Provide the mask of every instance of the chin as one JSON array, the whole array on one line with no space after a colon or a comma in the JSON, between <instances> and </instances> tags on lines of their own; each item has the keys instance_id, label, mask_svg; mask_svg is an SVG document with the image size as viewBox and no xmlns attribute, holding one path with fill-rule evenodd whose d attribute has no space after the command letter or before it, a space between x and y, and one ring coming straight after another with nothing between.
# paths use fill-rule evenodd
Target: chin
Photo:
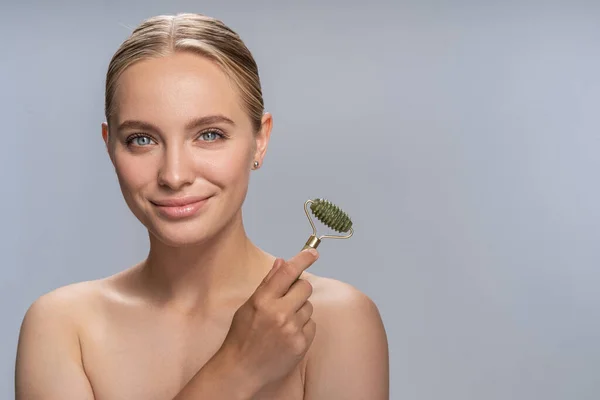
<instances>
[{"instance_id":1,"label":"chin","mask_svg":"<svg viewBox=\"0 0 600 400\"><path fill-rule=\"evenodd\" d=\"M161 222L153 224L147 227L151 235L164 244L170 247L191 247L200 245L211 239L215 235L212 231L213 226L192 221L185 223L171 223Z\"/></svg>"},{"instance_id":2,"label":"chin","mask_svg":"<svg viewBox=\"0 0 600 400\"><path fill-rule=\"evenodd\" d=\"M235 215L223 215L225 210L220 209L205 212L191 218L176 220L172 220L164 218L154 213L149 213L144 224L152 236L159 241L168 246L173 247L191 247L204 244L212 240L230 227L235 219Z\"/></svg>"}]
</instances>

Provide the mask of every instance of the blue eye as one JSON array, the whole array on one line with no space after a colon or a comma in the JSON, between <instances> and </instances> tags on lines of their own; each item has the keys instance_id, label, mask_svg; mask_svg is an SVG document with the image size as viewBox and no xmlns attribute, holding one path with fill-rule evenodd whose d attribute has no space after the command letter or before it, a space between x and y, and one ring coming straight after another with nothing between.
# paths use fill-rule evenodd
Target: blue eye
<instances>
[{"instance_id":1,"label":"blue eye","mask_svg":"<svg viewBox=\"0 0 600 400\"><path fill-rule=\"evenodd\" d=\"M151 140L149 137L145 136L140 136L132 139L132 142L139 146L144 146L150 144L151 144Z\"/></svg>"},{"instance_id":2,"label":"blue eye","mask_svg":"<svg viewBox=\"0 0 600 400\"><path fill-rule=\"evenodd\" d=\"M142 147L146 147L154 142L154 140L150 137L148 135L137 133L138 134L134 134L127 138L126 143L129 146Z\"/></svg>"},{"instance_id":3,"label":"blue eye","mask_svg":"<svg viewBox=\"0 0 600 400\"><path fill-rule=\"evenodd\" d=\"M203 142L204 141L212 142L224 136L223 135L216 131L206 131L200 135L200 138L203 138Z\"/></svg>"}]
</instances>

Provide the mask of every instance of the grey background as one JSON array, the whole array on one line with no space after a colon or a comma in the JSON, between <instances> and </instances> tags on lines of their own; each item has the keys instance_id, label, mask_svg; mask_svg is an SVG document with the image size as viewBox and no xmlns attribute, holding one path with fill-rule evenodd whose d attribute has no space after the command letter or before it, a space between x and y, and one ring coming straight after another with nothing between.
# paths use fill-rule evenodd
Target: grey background
<instances>
[{"instance_id":1,"label":"grey background","mask_svg":"<svg viewBox=\"0 0 600 400\"><path fill-rule=\"evenodd\" d=\"M147 234L126 208L101 140L104 77L108 61L131 27L154 14L192 11L219 17L240 33L259 63L267 107L276 120L265 168L254 174L244 210L248 232L258 245L277 255L291 257L311 233L301 205L309 197L328 197L348 211L355 221L356 235L349 241L328 241L321 246L322 257L311 272L347 281L369 295L379 305L390 338L391 399L600 399L600 294L598 290L600 257L600 194L596 179L599 166L600 2L422 1L385 2L170 1L2 2L0 78L2 228L0 235L2 266L0 286L0 398L12 399L15 349L21 318L32 301L43 293L72 282L103 277L129 267L147 254Z\"/></svg>"}]
</instances>

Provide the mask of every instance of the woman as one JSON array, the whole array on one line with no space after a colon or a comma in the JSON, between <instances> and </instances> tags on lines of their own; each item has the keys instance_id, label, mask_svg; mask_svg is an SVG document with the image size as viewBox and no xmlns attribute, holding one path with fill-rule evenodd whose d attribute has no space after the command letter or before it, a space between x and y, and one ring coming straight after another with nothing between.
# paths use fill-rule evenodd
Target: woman
<instances>
[{"instance_id":1,"label":"woman","mask_svg":"<svg viewBox=\"0 0 600 400\"><path fill-rule=\"evenodd\" d=\"M385 332L377 308L368 297L348 285L304 272L318 257L316 251L303 251L287 261L274 257L255 246L245 233L241 210L247 191L250 173L262 165L271 133L272 115L264 112L259 76L253 57L235 32L217 20L198 14L154 17L142 23L116 52L107 71L105 119L101 132L128 207L149 230L150 246L148 257L139 264L108 278L65 286L38 298L26 313L20 332L16 369L16 399L128 399L239 399L382 400L388 398L388 352Z\"/></svg>"}]
</instances>

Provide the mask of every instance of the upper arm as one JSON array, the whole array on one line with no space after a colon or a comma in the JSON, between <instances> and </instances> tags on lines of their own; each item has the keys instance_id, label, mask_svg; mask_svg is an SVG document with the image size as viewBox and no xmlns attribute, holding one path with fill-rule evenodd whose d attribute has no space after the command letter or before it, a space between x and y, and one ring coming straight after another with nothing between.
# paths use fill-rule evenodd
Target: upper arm
<instances>
[{"instance_id":1,"label":"upper arm","mask_svg":"<svg viewBox=\"0 0 600 400\"><path fill-rule=\"evenodd\" d=\"M306 370L305 400L343 399L348 400L389 400L389 362L387 336L377 307L367 296L356 290L346 288L333 304L325 305L318 316L317 331L308 359Z\"/></svg>"},{"instance_id":2,"label":"upper arm","mask_svg":"<svg viewBox=\"0 0 600 400\"><path fill-rule=\"evenodd\" d=\"M26 312L21 327L18 344L15 373L15 388L16 400L59 400L70 399L93 400L93 391L82 366L81 353L77 332L68 314L74 311L55 293L50 293L37 299Z\"/></svg>"}]
</instances>

